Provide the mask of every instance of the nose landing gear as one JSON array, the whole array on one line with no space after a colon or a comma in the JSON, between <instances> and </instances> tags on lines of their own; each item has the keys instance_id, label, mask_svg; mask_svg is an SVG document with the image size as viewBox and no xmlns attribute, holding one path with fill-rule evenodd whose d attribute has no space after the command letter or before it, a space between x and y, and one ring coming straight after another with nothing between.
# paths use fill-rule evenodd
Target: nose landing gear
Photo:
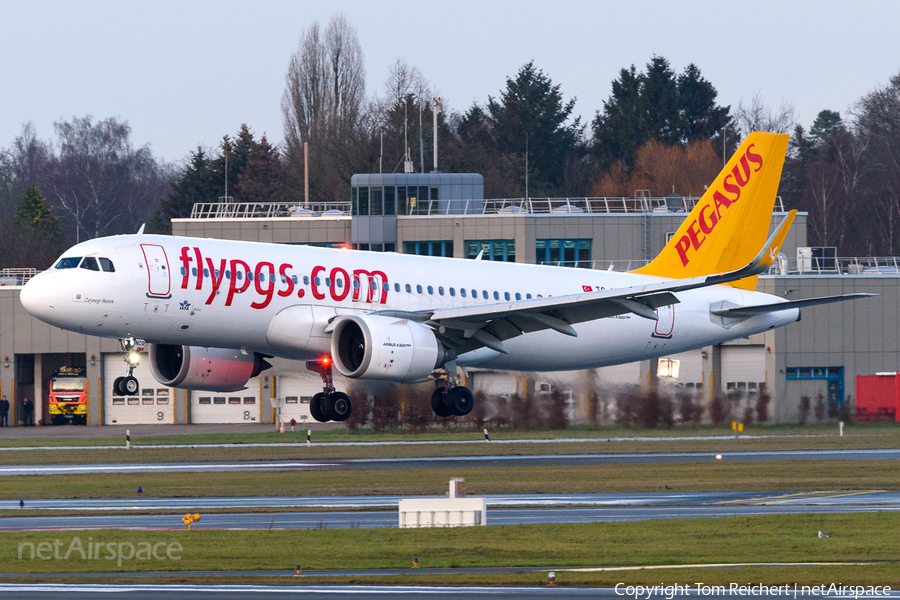
<instances>
[{"instance_id":1,"label":"nose landing gear","mask_svg":"<svg viewBox=\"0 0 900 600\"><path fill-rule=\"evenodd\" d=\"M314 395L310 401L310 414L318 422L334 421L339 422L345 421L350 415L352 411L352 403L350 398L346 393L335 390L333 383L332 362L330 357L325 357L318 361L306 361L306 368L321 375L325 390Z\"/></svg>"},{"instance_id":2,"label":"nose landing gear","mask_svg":"<svg viewBox=\"0 0 900 600\"><path fill-rule=\"evenodd\" d=\"M113 391L115 395L122 396L133 396L138 394L140 388L138 380L133 376L133 372L140 362L140 353L143 349L145 345L144 340L132 338L124 338L119 341L121 346L126 355L125 361L128 365L128 376L116 378L113 384Z\"/></svg>"}]
</instances>

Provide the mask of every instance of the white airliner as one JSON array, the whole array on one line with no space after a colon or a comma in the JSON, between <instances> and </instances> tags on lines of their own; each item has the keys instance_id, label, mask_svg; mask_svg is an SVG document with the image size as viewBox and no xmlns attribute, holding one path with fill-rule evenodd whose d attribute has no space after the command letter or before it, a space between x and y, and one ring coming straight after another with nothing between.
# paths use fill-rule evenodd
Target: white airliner
<instances>
[{"instance_id":1,"label":"white airliner","mask_svg":"<svg viewBox=\"0 0 900 600\"><path fill-rule=\"evenodd\" d=\"M473 409L473 393L456 382L457 367L471 366L528 371L554 371L592 368L653 358L744 337L799 320L800 307L868 295L859 294L792 301L755 292L757 274L771 267L796 212L791 211L773 235L766 240L789 136L754 132L747 138L657 258L636 272L626 273L347 250L139 234L90 240L67 250L52 268L34 277L21 291L21 302L32 315L52 325L90 335L119 338L135 364L146 339L153 376L164 385L188 389L231 391L241 389L267 365L268 356L300 360L323 377L324 391L311 399L310 412L318 421L345 420L351 413L350 398L332 386L332 363L345 377L403 382L437 381L431 407L438 416L465 415ZM113 384L118 394L136 394L139 388L131 368Z\"/></svg>"}]
</instances>

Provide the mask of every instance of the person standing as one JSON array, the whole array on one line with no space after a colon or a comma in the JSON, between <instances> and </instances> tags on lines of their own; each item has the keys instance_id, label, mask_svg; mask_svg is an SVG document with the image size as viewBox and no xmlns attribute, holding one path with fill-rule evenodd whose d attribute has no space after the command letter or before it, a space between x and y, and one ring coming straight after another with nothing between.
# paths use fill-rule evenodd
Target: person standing
<instances>
[{"instance_id":1,"label":"person standing","mask_svg":"<svg viewBox=\"0 0 900 600\"><path fill-rule=\"evenodd\" d=\"M5 395L0 400L0 427L8 426L8 413L10 406L10 404Z\"/></svg>"},{"instance_id":2,"label":"person standing","mask_svg":"<svg viewBox=\"0 0 900 600\"><path fill-rule=\"evenodd\" d=\"M33 414L34 410L34 406L33 402L26 397L22 402L24 426L33 426L34 424Z\"/></svg>"}]
</instances>

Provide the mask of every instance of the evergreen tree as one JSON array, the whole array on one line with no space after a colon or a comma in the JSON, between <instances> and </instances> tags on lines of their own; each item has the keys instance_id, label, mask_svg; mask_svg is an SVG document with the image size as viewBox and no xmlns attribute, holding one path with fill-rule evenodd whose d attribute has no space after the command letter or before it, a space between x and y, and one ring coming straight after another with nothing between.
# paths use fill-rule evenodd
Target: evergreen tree
<instances>
[{"instance_id":1,"label":"evergreen tree","mask_svg":"<svg viewBox=\"0 0 900 600\"><path fill-rule=\"evenodd\" d=\"M548 193L562 185L567 156L578 151L584 129L578 118L567 124L574 108L575 100L564 102L559 85L554 85L549 77L529 62L521 68L514 79L507 79L506 87L497 99L489 97L487 105L487 114L492 134L493 150L504 155L521 156L523 164L527 152L528 172L531 188ZM524 187L524 172L522 178Z\"/></svg>"},{"instance_id":2,"label":"evergreen tree","mask_svg":"<svg viewBox=\"0 0 900 600\"><path fill-rule=\"evenodd\" d=\"M291 200L288 196L284 183L283 167L278 149L270 145L264 134L261 139L247 156L245 164L240 172L235 189L242 202L283 202ZM300 201L300 197L292 199Z\"/></svg>"},{"instance_id":3,"label":"evergreen tree","mask_svg":"<svg viewBox=\"0 0 900 600\"><path fill-rule=\"evenodd\" d=\"M5 267L15 267L43 269L49 267L63 249L63 236L59 219L52 214L51 208L37 187L29 187L19 204L13 220L4 226L0 263Z\"/></svg>"},{"instance_id":4,"label":"evergreen tree","mask_svg":"<svg viewBox=\"0 0 900 600\"><path fill-rule=\"evenodd\" d=\"M173 181L171 191L166 198L162 200L158 209L152 216L147 228L147 232L158 233L171 233L171 218L186 218L190 216L195 203L216 202L221 192L220 178L215 169L214 163L207 155L203 148L198 146L197 150L190 153L190 161Z\"/></svg>"},{"instance_id":5,"label":"evergreen tree","mask_svg":"<svg viewBox=\"0 0 900 600\"><path fill-rule=\"evenodd\" d=\"M619 78L612 82L612 94L592 122L593 138L592 150L601 171L605 171L617 161L622 160L626 172L634 167L637 150L649 141L685 146L691 141L707 139L711 140L720 135L730 121L729 108L716 105L717 92L710 82L703 78L698 67L692 63L677 77L664 57L655 56L647 65L645 73L639 73L634 66L620 71Z\"/></svg>"}]
</instances>

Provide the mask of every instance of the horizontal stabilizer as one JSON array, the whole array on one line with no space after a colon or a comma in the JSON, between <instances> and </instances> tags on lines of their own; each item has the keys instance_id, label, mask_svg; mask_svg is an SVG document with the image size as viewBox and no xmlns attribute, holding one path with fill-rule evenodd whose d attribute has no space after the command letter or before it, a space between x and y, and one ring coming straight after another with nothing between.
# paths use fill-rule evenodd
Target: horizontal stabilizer
<instances>
[{"instance_id":1,"label":"horizontal stabilizer","mask_svg":"<svg viewBox=\"0 0 900 600\"><path fill-rule=\"evenodd\" d=\"M762 305L725 307L716 309L711 309L710 312L716 316L732 318L750 317L756 315L787 310L809 306L839 302L873 296L877 294L865 293L854 293L854 294L820 297Z\"/></svg>"}]
</instances>

